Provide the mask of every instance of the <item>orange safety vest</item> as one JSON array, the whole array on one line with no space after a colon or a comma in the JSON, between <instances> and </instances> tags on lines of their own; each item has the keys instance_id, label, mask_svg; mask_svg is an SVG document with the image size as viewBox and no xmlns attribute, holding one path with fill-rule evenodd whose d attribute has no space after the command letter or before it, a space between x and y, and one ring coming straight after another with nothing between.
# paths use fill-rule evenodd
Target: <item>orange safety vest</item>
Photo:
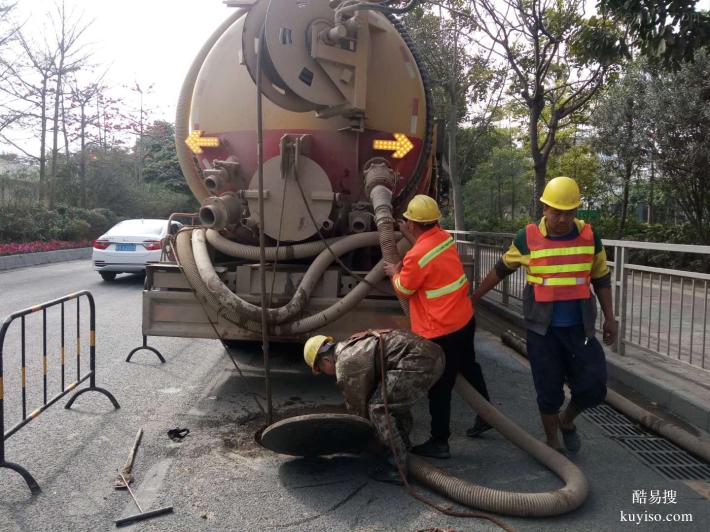
<instances>
[{"instance_id":1,"label":"orange safety vest","mask_svg":"<svg viewBox=\"0 0 710 532\"><path fill-rule=\"evenodd\" d=\"M526 229L526 235L527 245L530 251L530 258L528 266L527 281L534 286L534 293L536 302L548 302L587 299L591 296L590 286L592 265L594 260L595 244L591 225L585 224L578 236L571 240L553 240L545 237L541 232L537 224L527 224Z\"/></svg>"},{"instance_id":2,"label":"orange safety vest","mask_svg":"<svg viewBox=\"0 0 710 532\"><path fill-rule=\"evenodd\" d=\"M397 293L409 299L411 328L413 332L428 339L447 335L464 327L473 316L473 309L468 293L468 281L456 248L455 241L449 233L437 226L423 233L404 257L401 271L392 278L392 284Z\"/></svg>"}]
</instances>

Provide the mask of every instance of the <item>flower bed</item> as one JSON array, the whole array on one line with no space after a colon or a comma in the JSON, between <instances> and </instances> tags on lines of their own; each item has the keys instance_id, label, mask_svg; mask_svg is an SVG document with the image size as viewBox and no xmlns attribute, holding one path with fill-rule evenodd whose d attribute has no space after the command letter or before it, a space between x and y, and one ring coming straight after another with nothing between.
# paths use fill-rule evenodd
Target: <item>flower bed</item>
<instances>
[{"instance_id":1,"label":"flower bed","mask_svg":"<svg viewBox=\"0 0 710 532\"><path fill-rule=\"evenodd\" d=\"M0 243L0 256L52 251L64 249L69 249L87 247L91 245L88 240L74 241L69 241L51 240L49 241L38 241L22 243L10 243L4 244Z\"/></svg>"}]
</instances>

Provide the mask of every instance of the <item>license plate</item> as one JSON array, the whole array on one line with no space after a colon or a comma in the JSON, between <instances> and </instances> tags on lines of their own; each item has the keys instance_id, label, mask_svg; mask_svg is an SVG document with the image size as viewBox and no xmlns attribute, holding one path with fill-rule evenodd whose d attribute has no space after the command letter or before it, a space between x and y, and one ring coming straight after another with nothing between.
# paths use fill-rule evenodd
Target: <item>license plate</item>
<instances>
[{"instance_id":1,"label":"license plate","mask_svg":"<svg viewBox=\"0 0 710 532\"><path fill-rule=\"evenodd\" d=\"M135 251L136 249L136 245L134 244L116 244L116 251Z\"/></svg>"}]
</instances>

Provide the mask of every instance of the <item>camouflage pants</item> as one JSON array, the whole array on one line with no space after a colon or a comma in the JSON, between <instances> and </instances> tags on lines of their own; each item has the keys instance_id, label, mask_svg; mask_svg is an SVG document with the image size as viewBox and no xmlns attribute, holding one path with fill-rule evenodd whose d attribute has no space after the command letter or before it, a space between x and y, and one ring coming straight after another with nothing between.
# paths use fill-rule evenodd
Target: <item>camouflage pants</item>
<instances>
[{"instance_id":1,"label":"camouflage pants","mask_svg":"<svg viewBox=\"0 0 710 532\"><path fill-rule=\"evenodd\" d=\"M411 408L416 402L426 396L428 390L442 375L444 368L444 360L440 350L433 351L423 344L417 345L411 352L398 361L396 367L385 370L385 379L387 394L387 406L392 430L391 439L394 444L394 450L401 464L406 463L407 450L410 446L409 437L413 423ZM368 406L369 419L376 428L380 440L388 450L391 446L389 427L384 402L381 375L377 375L379 384L369 401Z\"/></svg>"}]
</instances>

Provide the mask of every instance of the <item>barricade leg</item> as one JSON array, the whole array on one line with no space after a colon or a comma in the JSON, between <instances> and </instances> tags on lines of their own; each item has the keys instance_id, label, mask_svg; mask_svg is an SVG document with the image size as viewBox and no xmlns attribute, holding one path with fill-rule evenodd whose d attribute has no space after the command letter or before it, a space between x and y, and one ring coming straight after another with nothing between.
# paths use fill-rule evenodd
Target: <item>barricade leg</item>
<instances>
[{"instance_id":1,"label":"barricade leg","mask_svg":"<svg viewBox=\"0 0 710 532\"><path fill-rule=\"evenodd\" d=\"M15 463L7 462L3 460L0 464L0 468L4 467L15 471L21 475L25 481L31 491L32 495L38 495L42 490L32 475L25 469L21 466Z\"/></svg>"},{"instance_id":2,"label":"barricade leg","mask_svg":"<svg viewBox=\"0 0 710 532\"><path fill-rule=\"evenodd\" d=\"M84 393L91 391L102 393L111 401L115 409L119 409L120 405L112 394L103 388L96 386L95 377L96 366L95 363L95 333L93 315L92 311L91 329L90 334L90 368L89 387L77 391L69 400L65 406L65 409L69 409L77 398Z\"/></svg>"},{"instance_id":3,"label":"barricade leg","mask_svg":"<svg viewBox=\"0 0 710 532\"><path fill-rule=\"evenodd\" d=\"M145 349L154 353L159 359L161 363L167 362L158 350L152 347L147 345L147 336L143 334L143 345L133 349L128 355L125 362L130 362L131 358L137 351Z\"/></svg>"}]
</instances>

